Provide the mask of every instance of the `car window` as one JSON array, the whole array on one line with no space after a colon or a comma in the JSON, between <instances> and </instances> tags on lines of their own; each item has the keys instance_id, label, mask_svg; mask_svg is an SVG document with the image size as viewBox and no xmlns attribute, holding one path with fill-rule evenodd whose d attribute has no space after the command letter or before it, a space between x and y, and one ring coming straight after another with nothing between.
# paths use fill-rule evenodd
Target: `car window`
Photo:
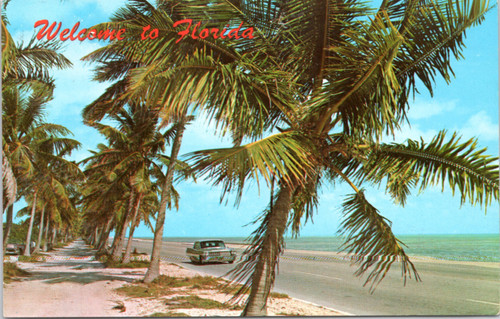
<instances>
[{"instance_id":1,"label":"car window","mask_svg":"<svg viewBox=\"0 0 500 319\"><path fill-rule=\"evenodd\" d=\"M224 248L225 246L223 242L221 241L210 241L206 242L202 242L201 244L201 248L214 248L219 247Z\"/></svg>"}]
</instances>

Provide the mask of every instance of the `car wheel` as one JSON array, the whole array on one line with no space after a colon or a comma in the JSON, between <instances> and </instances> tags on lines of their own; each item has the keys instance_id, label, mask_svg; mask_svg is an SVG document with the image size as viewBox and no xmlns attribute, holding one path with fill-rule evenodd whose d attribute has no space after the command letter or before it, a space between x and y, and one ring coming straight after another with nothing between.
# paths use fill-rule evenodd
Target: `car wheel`
<instances>
[{"instance_id":1,"label":"car wheel","mask_svg":"<svg viewBox=\"0 0 500 319\"><path fill-rule=\"evenodd\" d=\"M201 257L199 257L199 262L198 260L199 265L202 265L203 263L203 258Z\"/></svg>"},{"instance_id":2,"label":"car wheel","mask_svg":"<svg viewBox=\"0 0 500 319\"><path fill-rule=\"evenodd\" d=\"M231 260L227 263L232 264L234 263L234 260Z\"/></svg>"}]
</instances>

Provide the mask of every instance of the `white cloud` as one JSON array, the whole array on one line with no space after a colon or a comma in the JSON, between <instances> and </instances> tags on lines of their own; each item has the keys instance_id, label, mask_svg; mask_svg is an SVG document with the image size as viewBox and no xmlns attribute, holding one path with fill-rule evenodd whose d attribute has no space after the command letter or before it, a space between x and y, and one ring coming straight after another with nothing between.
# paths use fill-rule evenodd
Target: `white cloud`
<instances>
[{"instance_id":1,"label":"white cloud","mask_svg":"<svg viewBox=\"0 0 500 319\"><path fill-rule=\"evenodd\" d=\"M499 139L499 126L498 122L494 123L492 118L488 115L486 111L480 111L469 118L469 119L463 128L460 130L464 137L477 137L482 140L494 141Z\"/></svg>"},{"instance_id":2,"label":"white cloud","mask_svg":"<svg viewBox=\"0 0 500 319\"><path fill-rule=\"evenodd\" d=\"M93 75L92 66L79 60L85 55L99 48L101 45L97 43L70 43L62 53L73 63L72 67L67 69L54 71L53 73L56 80L56 89L54 93L54 101L52 102L50 111L51 115L56 117L62 115L67 116L72 115L79 116L83 108L103 93L107 85L93 81L91 81Z\"/></svg>"},{"instance_id":3,"label":"white cloud","mask_svg":"<svg viewBox=\"0 0 500 319\"><path fill-rule=\"evenodd\" d=\"M108 0L104 1L100 0L95 0L96 5L104 12L110 15L112 14L119 8L126 5L127 2L123 0Z\"/></svg>"},{"instance_id":4,"label":"white cloud","mask_svg":"<svg viewBox=\"0 0 500 319\"><path fill-rule=\"evenodd\" d=\"M417 98L414 103L410 103L410 109L408 113L408 118L416 120L425 119L454 110L457 104L457 100L446 101L426 100L421 99Z\"/></svg>"},{"instance_id":5,"label":"white cloud","mask_svg":"<svg viewBox=\"0 0 500 319\"><path fill-rule=\"evenodd\" d=\"M185 153L203 149L222 148L227 147L231 147L231 141L229 137L222 138L214 133L215 131L215 125L205 120L205 115L197 116L197 119L187 126L183 141L181 152Z\"/></svg>"},{"instance_id":6,"label":"white cloud","mask_svg":"<svg viewBox=\"0 0 500 319\"><path fill-rule=\"evenodd\" d=\"M383 140L385 142L396 142L401 143L408 139L416 140L420 140L421 137L426 142L430 141L433 137L437 135L438 131L431 129L426 130L422 129L419 124L407 125L409 124L405 124L401 126L400 131L396 132L394 137L390 136L386 136Z\"/></svg>"}]
</instances>

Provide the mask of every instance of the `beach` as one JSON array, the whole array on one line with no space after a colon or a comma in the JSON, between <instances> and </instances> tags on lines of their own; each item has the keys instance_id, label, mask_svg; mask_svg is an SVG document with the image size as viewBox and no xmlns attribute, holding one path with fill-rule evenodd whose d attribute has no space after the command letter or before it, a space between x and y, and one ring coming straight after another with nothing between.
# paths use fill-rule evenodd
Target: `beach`
<instances>
[{"instance_id":1,"label":"beach","mask_svg":"<svg viewBox=\"0 0 500 319\"><path fill-rule=\"evenodd\" d=\"M119 288L135 284L144 277L146 268L123 269L107 268L92 258L93 251L81 241L76 241L65 247L48 254L43 262L17 262L19 267L33 274L4 285L3 295L4 309L3 316L8 317L106 317L110 316L131 317L142 317L154 314L180 314L197 317L208 316L238 316L241 312L240 307L233 311L230 306L225 309L180 308L173 303L169 307L169 300L177 300L183 296L195 295L201 298L214 300L224 305L233 296L219 292L217 289L179 288L165 296L138 298L130 297L117 291ZM268 315L331 316L342 315L342 313L325 307L287 297L270 298ZM161 274L182 279L204 275L202 273L184 268L174 263L161 261ZM13 260L17 257L7 257Z\"/></svg>"}]
</instances>

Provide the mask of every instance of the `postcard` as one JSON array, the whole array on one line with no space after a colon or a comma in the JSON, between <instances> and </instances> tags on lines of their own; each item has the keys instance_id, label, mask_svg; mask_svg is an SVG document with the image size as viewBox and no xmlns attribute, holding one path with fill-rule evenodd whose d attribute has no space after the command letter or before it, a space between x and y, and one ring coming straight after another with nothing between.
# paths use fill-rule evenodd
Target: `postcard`
<instances>
[{"instance_id":1,"label":"postcard","mask_svg":"<svg viewBox=\"0 0 500 319\"><path fill-rule=\"evenodd\" d=\"M12 0L2 2L2 55L3 315L7 317L53 317L386 316L479 316L500 314L498 63L498 7L484 0L430 1L368 1L138 0L28 1Z\"/></svg>"}]
</instances>

